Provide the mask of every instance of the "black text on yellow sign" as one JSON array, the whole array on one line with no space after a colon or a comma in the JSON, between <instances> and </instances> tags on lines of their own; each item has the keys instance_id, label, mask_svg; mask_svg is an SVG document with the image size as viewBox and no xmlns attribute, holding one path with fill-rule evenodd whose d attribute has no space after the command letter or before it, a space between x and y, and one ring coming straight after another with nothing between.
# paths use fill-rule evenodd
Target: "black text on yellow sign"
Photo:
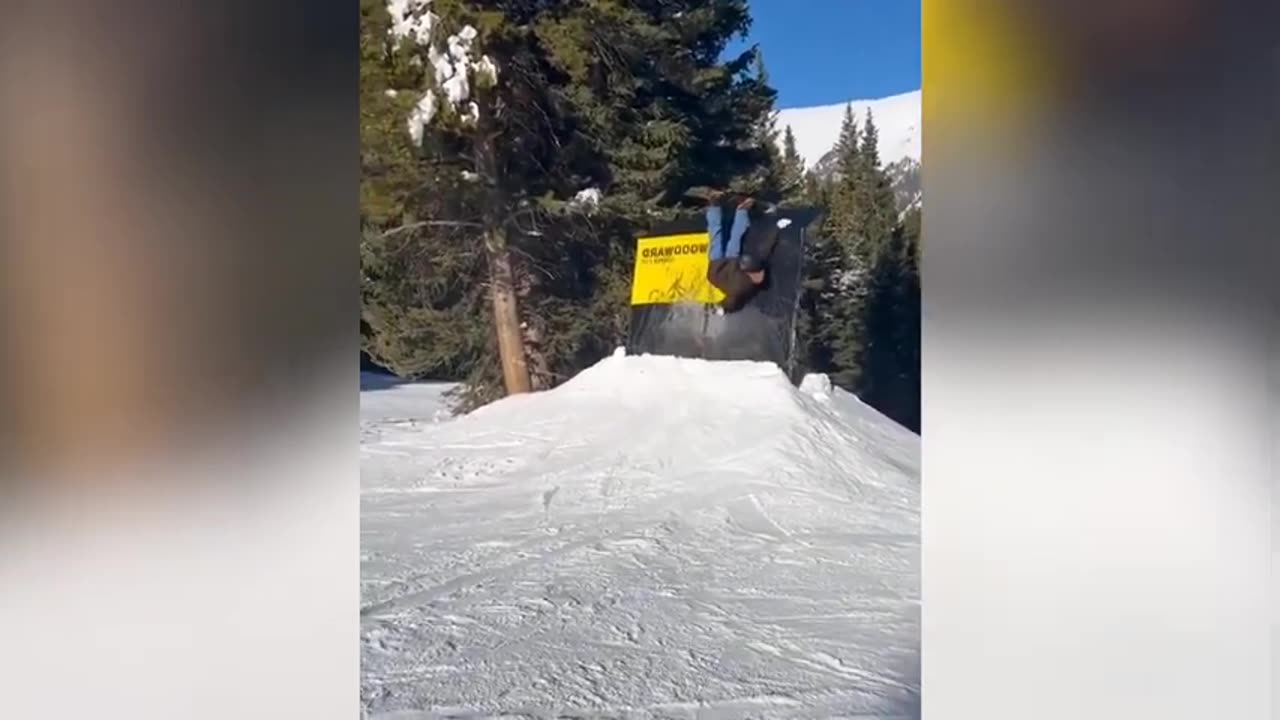
<instances>
[{"instance_id":1,"label":"black text on yellow sign","mask_svg":"<svg viewBox=\"0 0 1280 720\"><path fill-rule=\"evenodd\" d=\"M708 233L698 233L642 238L638 240L632 289L631 305L669 304L685 302L712 304L722 302L724 294L707 281L709 241Z\"/></svg>"}]
</instances>

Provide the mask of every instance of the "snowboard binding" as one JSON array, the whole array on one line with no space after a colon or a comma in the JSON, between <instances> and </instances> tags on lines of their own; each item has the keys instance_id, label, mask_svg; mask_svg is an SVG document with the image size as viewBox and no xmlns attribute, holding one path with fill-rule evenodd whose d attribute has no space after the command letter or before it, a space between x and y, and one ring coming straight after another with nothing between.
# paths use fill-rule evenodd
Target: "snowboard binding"
<instances>
[{"instance_id":1,"label":"snowboard binding","mask_svg":"<svg viewBox=\"0 0 1280 720\"><path fill-rule=\"evenodd\" d=\"M745 192L728 189L705 186L696 186L689 189L684 193L685 197L701 200L707 203L723 202L733 207L739 207L744 201L751 200L752 208L768 214L775 213L778 208L777 204L763 197Z\"/></svg>"}]
</instances>

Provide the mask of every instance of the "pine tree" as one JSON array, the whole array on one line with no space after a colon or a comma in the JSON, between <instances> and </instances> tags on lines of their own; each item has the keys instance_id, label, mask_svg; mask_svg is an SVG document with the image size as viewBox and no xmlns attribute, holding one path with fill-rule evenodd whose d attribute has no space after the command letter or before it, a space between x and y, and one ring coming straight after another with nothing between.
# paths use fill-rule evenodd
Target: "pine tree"
<instances>
[{"instance_id":1,"label":"pine tree","mask_svg":"<svg viewBox=\"0 0 1280 720\"><path fill-rule=\"evenodd\" d=\"M780 160L779 174L783 202L792 203L803 202L806 194L806 178L804 160L798 152L794 135L791 126L787 125L784 132L783 151Z\"/></svg>"},{"instance_id":2,"label":"pine tree","mask_svg":"<svg viewBox=\"0 0 1280 720\"><path fill-rule=\"evenodd\" d=\"M917 207L908 211L902 222L902 230L905 247L901 256L903 264L903 279L895 326L897 330L896 355L901 378L896 404L900 409L898 417L900 422L917 433L921 432L922 416L922 352L922 289L920 255L921 231L921 210Z\"/></svg>"},{"instance_id":3,"label":"pine tree","mask_svg":"<svg viewBox=\"0 0 1280 720\"><path fill-rule=\"evenodd\" d=\"M830 280L821 312L826 322L818 335L828 366L823 369L837 385L849 389L857 388L862 374L861 363L865 340L862 314L865 298L867 269L859 241L863 211L864 186L867 174L864 167L862 149L864 133L858 125L851 105L846 107L846 113L835 149L836 171L829 193L829 215L821 233L833 247L827 250Z\"/></svg>"},{"instance_id":4,"label":"pine tree","mask_svg":"<svg viewBox=\"0 0 1280 720\"><path fill-rule=\"evenodd\" d=\"M379 79L362 85L362 162L370 191L362 194L365 349L379 362L403 374L464 378L473 404L502 394L497 329L516 327L532 388L548 387L604 355L624 337L634 228L667 214L689 185L741 183L760 168L761 144L757 135L772 107L772 90L753 69L750 52L722 62L725 44L750 24L745 0L665 0L659 3L551 3L546 0L435 0L431 46L387 33L396 21L377 0L362 0L362 75ZM473 61L464 94L455 75L436 73L437 60L468 25L475 29L468 52ZM575 202L579 191L597 188L599 202ZM514 302L497 314L498 289ZM431 121L414 123L412 138L406 128L408 117ZM450 94L467 95L455 104Z\"/></svg>"},{"instance_id":5,"label":"pine tree","mask_svg":"<svg viewBox=\"0 0 1280 720\"><path fill-rule=\"evenodd\" d=\"M806 319L801 325L810 371L827 373L835 384L883 404L903 394L895 363L912 343L901 336L908 299L913 265L902 259L907 235L899 222L890 182L878 158L878 130L870 112L860 128L851 107L847 107L840 137L833 151L834 171L830 186L824 189L811 180L811 193L818 194L828 212L819 237L809 247L809 294L804 304Z\"/></svg>"},{"instance_id":6,"label":"pine tree","mask_svg":"<svg viewBox=\"0 0 1280 720\"><path fill-rule=\"evenodd\" d=\"M576 240L555 256L547 256L548 266L577 254L581 259L575 275L590 277L597 288L592 299L571 300L571 294L541 308L536 319L557 316L548 332L574 337L549 351L553 357L574 359L563 363L556 377L560 380L613 348L602 347L601 330L611 328L613 343L621 342L626 323L634 229L671 212L669 203L682 199L686 189L694 184L743 185L768 159L759 135L775 96L758 56L749 51L725 63L720 60L730 35L745 30L749 17L741 0L706 2L669 0L661 4L596 3L558 15L542 15L534 29L553 69L549 89L578 123L574 153L599 161L591 183L606 190L601 211L584 223L571 223Z\"/></svg>"},{"instance_id":7,"label":"pine tree","mask_svg":"<svg viewBox=\"0 0 1280 720\"><path fill-rule=\"evenodd\" d=\"M452 213L450 206L465 205L469 199L454 190L461 186L458 174L419 161L419 153L406 130L405 119L416 100L402 89L418 83L421 72L414 64L408 48L388 42L393 21L381 0L361 0L361 225L362 350L380 364L405 376L461 377L493 356L486 351L488 319L476 310L483 307L483 272L461 242L470 228L432 221Z\"/></svg>"},{"instance_id":8,"label":"pine tree","mask_svg":"<svg viewBox=\"0 0 1280 720\"><path fill-rule=\"evenodd\" d=\"M831 313L840 320L841 328L831 334L833 379L894 419L917 431L919 426L919 283L918 260L919 223L918 212L900 220L890 180L879 160L878 133L872 114L868 112L857 149L847 157L839 180L842 218L840 227L849 254L851 291Z\"/></svg>"},{"instance_id":9,"label":"pine tree","mask_svg":"<svg viewBox=\"0 0 1280 720\"><path fill-rule=\"evenodd\" d=\"M837 168L841 176L848 176L855 168L854 160L859 152L861 141L861 132L858 126L851 104L845 106L846 108L840 132L834 149L837 159Z\"/></svg>"},{"instance_id":10,"label":"pine tree","mask_svg":"<svg viewBox=\"0 0 1280 720\"><path fill-rule=\"evenodd\" d=\"M873 113L869 109L863 129L861 145L858 150L858 166L861 174L856 205L858 242L864 246L861 251L869 263L889 239L898 222L898 214L890 180L880 163L878 144L878 129L874 122Z\"/></svg>"},{"instance_id":11,"label":"pine tree","mask_svg":"<svg viewBox=\"0 0 1280 720\"><path fill-rule=\"evenodd\" d=\"M913 431L920 431L920 336L919 211L913 209L904 223L896 228L877 257L870 278L865 324L869 340L861 362L864 370L859 394L867 402Z\"/></svg>"},{"instance_id":12,"label":"pine tree","mask_svg":"<svg viewBox=\"0 0 1280 720\"><path fill-rule=\"evenodd\" d=\"M830 185L820 174L813 170L807 170L804 174L801 195L801 202L806 205L821 208L829 208L830 202Z\"/></svg>"},{"instance_id":13,"label":"pine tree","mask_svg":"<svg viewBox=\"0 0 1280 720\"><path fill-rule=\"evenodd\" d=\"M836 149L837 179L833 186L825 187L815 175L810 174L809 191L826 211L820 231L805 245L807 274L798 330L806 371L827 373L838 386L851 387L857 380L856 365L852 358L857 352L850 332L852 317L850 301L852 257L847 239L852 218L849 174L858 153L859 135L851 107L847 107Z\"/></svg>"},{"instance_id":14,"label":"pine tree","mask_svg":"<svg viewBox=\"0 0 1280 720\"><path fill-rule=\"evenodd\" d=\"M846 244L851 243L857 234L863 178L863 157L861 153L862 133L857 124L851 104L847 108L835 149L835 175L829 193L830 213L823 228L824 234L839 238Z\"/></svg>"},{"instance_id":15,"label":"pine tree","mask_svg":"<svg viewBox=\"0 0 1280 720\"><path fill-rule=\"evenodd\" d=\"M900 343L894 339L898 293L905 276L899 256L902 244L896 206L888 178L879 162L877 127L869 110L856 149L850 148L839 183L843 223L840 227L849 257L849 293L837 311L842 327L834 336L834 363L842 385L865 398L878 397L877 384L893 386L895 346Z\"/></svg>"},{"instance_id":16,"label":"pine tree","mask_svg":"<svg viewBox=\"0 0 1280 720\"><path fill-rule=\"evenodd\" d=\"M770 86L762 52L757 47L750 50L753 71L751 80L743 85L740 110L747 116L754 118L754 124L748 142L738 148L749 157L753 170L747 177L729 186L733 189L772 201L780 201L784 188L782 157L778 144L777 114L774 108L776 91Z\"/></svg>"},{"instance_id":17,"label":"pine tree","mask_svg":"<svg viewBox=\"0 0 1280 720\"><path fill-rule=\"evenodd\" d=\"M868 107L866 120L863 128L862 139L859 149L865 168L872 169L880 168L881 164L879 156L878 139L879 135L877 127L874 121L874 112Z\"/></svg>"}]
</instances>

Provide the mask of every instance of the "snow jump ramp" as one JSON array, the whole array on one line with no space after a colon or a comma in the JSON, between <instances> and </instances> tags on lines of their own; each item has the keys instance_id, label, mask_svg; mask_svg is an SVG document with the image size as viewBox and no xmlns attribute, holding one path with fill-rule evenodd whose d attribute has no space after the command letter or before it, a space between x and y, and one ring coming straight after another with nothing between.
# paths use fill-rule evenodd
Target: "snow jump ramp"
<instances>
[{"instance_id":1,"label":"snow jump ramp","mask_svg":"<svg viewBox=\"0 0 1280 720\"><path fill-rule=\"evenodd\" d=\"M427 718L870 718L896 720L919 719L919 437L816 375L796 385L774 363L619 355L605 359L556 389L506 399L442 423L369 414L412 385L379 390L377 402L362 408L361 477L361 689L363 710L368 720L419 720Z\"/></svg>"},{"instance_id":2,"label":"snow jump ramp","mask_svg":"<svg viewBox=\"0 0 1280 720\"><path fill-rule=\"evenodd\" d=\"M631 299L632 310L628 350L635 354L650 354L714 360L748 360L774 363L796 381L795 343L796 321L804 269L804 249L820 212L811 208L779 209L774 216L780 223L778 242L769 259L768 281L741 311L717 315L712 306L724 297L707 279L709 237L702 216L686 218L658 227L638 238Z\"/></svg>"}]
</instances>

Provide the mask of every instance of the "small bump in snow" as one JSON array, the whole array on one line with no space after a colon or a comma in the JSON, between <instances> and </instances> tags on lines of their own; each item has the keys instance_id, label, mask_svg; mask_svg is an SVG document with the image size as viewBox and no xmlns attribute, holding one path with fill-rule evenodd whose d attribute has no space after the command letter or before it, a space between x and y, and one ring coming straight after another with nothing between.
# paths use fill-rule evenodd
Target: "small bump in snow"
<instances>
[{"instance_id":1,"label":"small bump in snow","mask_svg":"<svg viewBox=\"0 0 1280 720\"><path fill-rule=\"evenodd\" d=\"M833 385L828 375L824 374L807 374L802 380L799 388L801 392L819 400L829 400L833 393Z\"/></svg>"}]
</instances>

